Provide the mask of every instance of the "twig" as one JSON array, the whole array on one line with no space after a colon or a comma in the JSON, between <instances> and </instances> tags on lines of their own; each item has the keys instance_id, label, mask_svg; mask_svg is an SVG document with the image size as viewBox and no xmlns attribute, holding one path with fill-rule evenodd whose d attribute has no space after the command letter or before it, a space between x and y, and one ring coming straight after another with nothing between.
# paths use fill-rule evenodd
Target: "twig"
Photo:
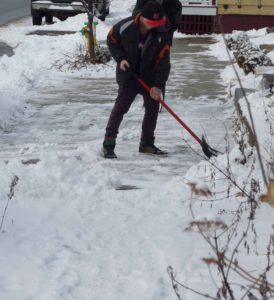
<instances>
[{"instance_id":1,"label":"twig","mask_svg":"<svg viewBox=\"0 0 274 300\"><path fill-rule=\"evenodd\" d=\"M223 280L223 282L226 288L227 289L232 300L235 300L234 296L229 283L228 282L228 278L226 273L225 275L224 266L224 258L225 254L220 252L219 249L217 237L215 236L214 240L215 244L215 247L218 260L218 266L221 272Z\"/></svg>"},{"instance_id":2,"label":"twig","mask_svg":"<svg viewBox=\"0 0 274 300\"><path fill-rule=\"evenodd\" d=\"M2 231L3 226L6 213L10 202L14 196L15 192L15 188L19 180L18 176L15 175L11 183L10 188L8 196L7 194L8 197L5 208L4 209L0 226L0 231Z\"/></svg>"},{"instance_id":3,"label":"twig","mask_svg":"<svg viewBox=\"0 0 274 300\"><path fill-rule=\"evenodd\" d=\"M174 274L173 269L170 265L167 269L168 274L172 282L173 290L174 288L175 293L177 296L179 300L183 300L182 299L179 293L178 286L178 285L182 287L187 290L189 290L194 293L204 297L210 299L216 300L217 299L207 294L202 293L197 291L193 289L188 287L185 285L181 283L176 280Z\"/></svg>"}]
</instances>

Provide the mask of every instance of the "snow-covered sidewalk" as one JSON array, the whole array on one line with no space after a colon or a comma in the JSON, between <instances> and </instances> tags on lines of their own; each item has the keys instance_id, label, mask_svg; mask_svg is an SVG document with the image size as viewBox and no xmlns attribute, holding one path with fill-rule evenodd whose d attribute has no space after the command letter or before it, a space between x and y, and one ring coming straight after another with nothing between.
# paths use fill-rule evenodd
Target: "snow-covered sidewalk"
<instances>
[{"instance_id":1,"label":"snow-covered sidewalk","mask_svg":"<svg viewBox=\"0 0 274 300\"><path fill-rule=\"evenodd\" d=\"M190 138L166 112L160 114L157 132L158 143L170 152L170 157L161 159L139 155L137 151L141 121L143 113L142 102L138 99L125 119L119 136L117 149L118 161L105 161L99 156L104 130L117 88L113 78L107 79L78 78L73 75L54 78L42 94L36 89L29 100L27 115L15 122L9 133L0 136L5 145L1 152L1 187L3 209L11 181L15 174L19 179L14 198L10 201L5 221L2 248L3 254L0 295L4 298L14 299L31 297L38 299L170 299L174 296L166 269L171 264L183 271L186 262L191 260L194 243L191 237L186 243L181 233L191 218L183 203L190 195L185 176L186 170L198 160L186 146L182 138ZM212 143L220 143L225 132L223 121L214 116L222 114L223 108L215 97L224 98L225 87L217 83L210 87L215 95L205 95L205 89L210 83L201 82L198 90L191 91L199 77L209 74L205 67L205 74L193 73L194 69L198 71L205 61L212 66L211 74L217 78L222 65L196 51L204 49L194 40L187 41L176 41L173 56L173 72L167 95L167 100L178 113L185 116L184 120L200 132L205 126ZM189 142L200 151L199 146ZM215 127L220 127L217 136ZM104 86L109 88L105 94ZM192 80L187 81L192 73Z\"/></svg>"},{"instance_id":2,"label":"snow-covered sidewalk","mask_svg":"<svg viewBox=\"0 0 274 300\"><path fill-rule=\"evenodd\" d=\"M20 37L26 39L15 50L15 56L1 58L0 63L6 65L4 79L10 87L9 91L18 98L23 108L26 104L28 108L11 123L6 119L5 133L1 133L1 163L0 184L2 213L8 203L1 236L1 246L0 299L63 299L110 299L170 299L175 298L166 269L170 264L191 275L193 266L185 267L187 262L191 262L196 242L192 238L182 239L182 232L191 218L183 203L190 195L185 176L187 169L199 159L186 146L182 138L190 138L166 112L160 114L157 135L158 144L170 152L170 157L161 159L139 155L137 151L143 110L140 99L136 101L121 128L117 147L118 161L105 161L99 155L105 125L117 91L114 75L114 65L65 75L50 67L49 63L62 58L62 51L71 51L78 42L84 43L80 34L57 37L25 36L32 28L24 25L18 28ZM202 52L207 46L208 40L179 40L175 44L173 52L173 68L167 95L167 100L192 128L200 133L206 130L214 146L221 143L225 132L221 102L225 94L225 87L219 81L213 83L208 76L207 66L211 65L211 76L217 78L223 65ZM128 10L122 7L112 9L112 14L98 35L105 38L108 26ZM61 23L45 29L70 29L81 26L83 17L78 15L67 26ZM19 178L14 197L8 202L9 187L15 175ZM16 29L9 27L2 31L5 37ZM41 50L50 44L50 50L37 52L38 43ZM200 151L199 146L190 141L195 148ZM7 103L5 94L2 102ZM13 43L7 37L6 42Z\"/></svg>"}]
</instances>

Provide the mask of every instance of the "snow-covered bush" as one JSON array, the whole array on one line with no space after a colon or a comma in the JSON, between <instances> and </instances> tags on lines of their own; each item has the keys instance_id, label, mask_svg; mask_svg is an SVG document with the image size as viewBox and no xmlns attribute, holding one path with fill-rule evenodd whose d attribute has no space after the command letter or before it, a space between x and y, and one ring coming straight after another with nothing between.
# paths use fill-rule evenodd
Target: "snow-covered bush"
<instances>
[{"instance_id":1,"label":"snow-covered bush","mask_svg":"<svg viewBox=\"0 0 274 300\"><path fill-rule=\"evenodd\" d=\"M234 55L240 67L244 69L245 75L251 72L255 73L255 66L268 66L273 65L271 61L259 47L251 42L247 34L243 33L238 34L240 35L232 36L227 42L229 49L234 51Z\"/></svg>"}]
</instances>

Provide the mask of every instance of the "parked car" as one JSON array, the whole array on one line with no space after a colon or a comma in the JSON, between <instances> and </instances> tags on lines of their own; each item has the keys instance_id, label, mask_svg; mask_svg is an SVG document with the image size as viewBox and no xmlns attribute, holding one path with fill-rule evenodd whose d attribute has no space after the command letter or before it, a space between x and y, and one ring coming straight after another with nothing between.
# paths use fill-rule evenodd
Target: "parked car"
<instances>
[{"instance_id":1,"label":"parked car","mask_svg":"<svg viewBox=\"0 0 274 300\"><path fill-rule=\"evenodd\" d=\"M53 17L57 17L61 20L65 20L67 17L76 15L80 13L86 13L85 9L81 1L65 0L51 0L47 1L43 0L31 0L31 12L33 23L33 25L41 25L44 16L46 23L52 23ZM94 13L99 19L104 20L109 13L110 0L94 0Z\"/></svg>"},{"instance_id":2,"label":"parked car","mask_svg":"<svg viewBox=\"0 0 274 300\"><path fill-rule=\"evenodd\" d=\"M94 1L95 5L95 14L100 20L104 21L107 15L109 15L110 5L110 0L96 0L98 1Z\"/></svg>"}]
</instances>

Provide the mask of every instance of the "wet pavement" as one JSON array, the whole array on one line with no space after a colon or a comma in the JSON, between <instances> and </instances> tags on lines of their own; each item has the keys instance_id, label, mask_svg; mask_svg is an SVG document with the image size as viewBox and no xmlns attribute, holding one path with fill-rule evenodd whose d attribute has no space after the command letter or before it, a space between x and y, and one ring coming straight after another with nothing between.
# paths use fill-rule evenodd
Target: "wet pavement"
<instances>
[{"instance_id":1,"label":"wet pavement","mask_svg":"<svg viewBox=\"0 0 274 300\"><path fill-rule=\"evenodd\" d=\"M29 108L26 117L14 124L8 133L0 132L0 142L2 146L0 152L0 158L7 159L14 157L18 157L22 159L38 159L41 151L70 151L71 155L82 155L78 148L88 142L94 142L98 147L98 153L104 135L104 131L117 91L117 86L114 78L81 78L74 76L65 77L52 78L50 84L41 90L33 91L33 95L29 102ZM225 150L226 145L224 137L231 132L231 108L225 103L226 87L221 83L220 72L226 65L205 53L209 44L214 42L209 38L198 38L176 39L172 51L172 69L167 88L166 101L192 130L200 136L205 133L211 146L221 151ZM169 152L169 157L160 159L159 158L143 156L138 153L138 145L143 113L142 102L138 96L133 106L122 122L116 148L119 159L115 162L106 161L107 164L123 170L128 173L133 182L141 173L144 179L161 168L163 181L170 175L181 175L200 159L187 145L184 140L188 141L195 150L201 152L200 146L189 135L165 110L159 116L156 134L157 145Z\"/></svg>"},{"instance_id":2,"label":"wet pavement","mask_svg":"<svg viewBox=\"0 0 274 300\"><path fill-rule=\"evenodd\" d=\"M31 35L48 36L57 36L69 34L74 34L78 32L76 31L69 31L53 30L37 30L30 32L26 35Z\"/></svg>"},{"instance_id":3,"label":"wet pavement","mask_svg":"<svg viewBox=\"0 0 274 300\"><path fill-rule=\"evenodd\" d=\"M28 0L1 0L0 3L0 25L2 25L13 20L16 20L23 17L30 16L31 12L30 7L30 1Z\"/></svg>"}]
</instances>

